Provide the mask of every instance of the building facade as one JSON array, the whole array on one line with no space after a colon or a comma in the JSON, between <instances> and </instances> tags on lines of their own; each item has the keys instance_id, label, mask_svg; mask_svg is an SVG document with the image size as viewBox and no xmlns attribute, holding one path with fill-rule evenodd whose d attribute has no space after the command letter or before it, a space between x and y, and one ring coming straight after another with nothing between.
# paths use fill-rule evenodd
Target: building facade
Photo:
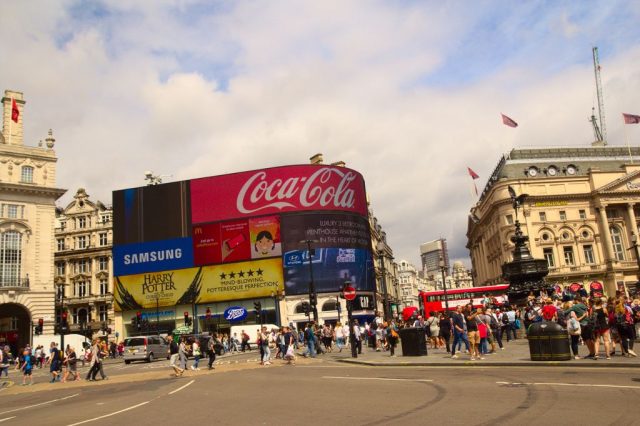
<instances>
[{"instance_id":1,"label":"building facade","mask_svg":"<svg viewBox=\"0 0 640 426\"><path fill-rule=\"evenodd\" d=\"M412 307L410 306L419 307L419 293L422 291L427 291L428 287L426 280L420 277L419 271L415 267L414 265L405 260L401 260L397 265L399 288L399 295L401 304L401 308Z\"/></svg>"},{"instance_id":2,"label":"building facade","mask_svg":"<svg viewBox=\"0 0 640 426\"><path fill-rule=\"evenodd\" d=\"M60 324L62 311L66 309L68 316L69 332L82 334L92 337L96 335L107 336L109 330L114 331L112 243L113 236L112 227L112 209L99 201L95 202L91 201L84 188L79 188L74 196L74 200L63 209L57 209L55 235L56 248L55 257L56 314L56 324Z\"/></svg>"},{"instance_id":3,"label":"building facade","mask_svg":"<svg viewBox=\"0 0 640 426\"><path fill-rule=\"evenodd\" d=\"M24 142L23 121L25 114L25 101L21 92L6 90L2 99L3 109L3 130L0 136L0 344L8 344L15 351L31 341L34 326L43 321L43 334L52 334L54 327L54 272L53 268L55 203L66 191L56 187L56 168L57 158L54 150L55 142L50 129L45 142L40 141L37 146L27 146Z\"/></svg>"},{"instance_id":4,"label":"building facade","mask_svg":"<svg viewBox=\"0 0 640 426\"><path fill-rule=\"evenodd\" d=\"M547 281L563 287L575 283L581 284L588 290L592 281L603 283L608 294L613 295L616 290L627 291L634 289L638 278L638 258L635 245L638 237L638 222L640 218L640 147L593 146L566 148L515 149L501 158L478 202L470 211L467 234L475 280L478 285L501 284L501 265L511 260L513 245L509 238L514 234L514 222L519 219L524 234L529 236L529 246L533 257L546 259L549 267ZM508 191L510 185L518 195L527 194L520 216L516 218Z\"/></svg>"},{"instance_id":5,"label":"building facade","mask_svg":"<svg viewBox=\"0 0 640 426\"><path fill-rule=\"evenodd\" d=\"M369 219L372 249L374 256L375 284L376 288L374 299L375 311L383 316L386 311L388 318L397 316L401 305L398 274L398 264L394 262L393 251L388 242L386 233L371 209L369 209Z\"/></svg>"},{"instance_id":6,"label":"building facade","mask_svg":"<svg viewBox=\"0 0 640 426\"><path fill-rule=\"evenodd\" d=\"M450 268L447 244L445 238L441 238L436 240L427 242L420 245L420 249L423 272L424 276L432 280L436 275L441 274L442 267L440 262L444 261L445 275L449 275Z\"/></svg>"}]
</instances>

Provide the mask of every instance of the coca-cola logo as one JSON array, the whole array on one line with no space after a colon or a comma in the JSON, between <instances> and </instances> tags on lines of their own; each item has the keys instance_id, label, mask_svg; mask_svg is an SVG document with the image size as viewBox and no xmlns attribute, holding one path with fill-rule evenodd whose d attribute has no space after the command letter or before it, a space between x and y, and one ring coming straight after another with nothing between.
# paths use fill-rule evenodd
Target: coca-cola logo
<instances>
[{"instance_id":1,"label":"coca-cola logo","mask_svg":"<svg viewBox=\"0 0 640 426\"><path fill-rule=\"evenodd\" d=\"M247 317L247 312L245 308L241 307L230 307L225 310L224 314L224 318L228 321L238 321L242 320Z\"/></svg>"},{"instance_id":2,"label":"coca-cola logo","mask_svg":"<svg viewBox=\"0 0 640 426\"><path fill-rule=\"evenodd\" d=\"M290 177L285 179L277 178L270 180L266 171L259 171L249 178L244 184L238 194L236 202L237 210L244 214L249 214L270 208L275 208L281 210L287 208L309 208L313 207L343 209L353 209L355 205L355 190L351 184L356 180L357 176L355 172L334 168L320 168L308 177L304 176Z\"/></svg>"}]
</instances>

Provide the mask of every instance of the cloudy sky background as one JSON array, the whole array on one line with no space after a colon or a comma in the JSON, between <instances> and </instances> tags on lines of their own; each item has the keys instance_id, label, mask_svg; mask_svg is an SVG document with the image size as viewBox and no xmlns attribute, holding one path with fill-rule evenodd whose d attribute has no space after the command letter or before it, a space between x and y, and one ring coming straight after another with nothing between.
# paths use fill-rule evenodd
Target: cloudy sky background
<instances>
[{"instance_id":1,"label":"cloudy sky background","mask_svg":"<svg viewBox=\"0 0 640 426\"><path fill-rule=\"evenodd\" d=\"M43 1L3 1L0 11L0 88L23 91L27 104L24 112L26 143L34 146L53 127L58 157L58 186L69 189L63 203L81 186L94 198L110 204L112 190L142 185L145 170L173 176L164 180L176 180L293 163L306 163L311 155L321 151L328 162L341 160L364 174L375 214L386 231L396 257L419 263L419 243L443 236L449 240L451 258L468 261L465 235L469 208L473 202L467 165L480 174L480 190L502 154L514 147L584 145L594 140L588 120L596 100L590 47L599 46L610 145L625 144L621 112L640 113L640 1L475 1L230 1L226 2L185 0ZM500 124L500 111L521 123L516 130ZM629 133L633 145L640 145L640 126L630 128Z\"/></svg>"}]
</instances>

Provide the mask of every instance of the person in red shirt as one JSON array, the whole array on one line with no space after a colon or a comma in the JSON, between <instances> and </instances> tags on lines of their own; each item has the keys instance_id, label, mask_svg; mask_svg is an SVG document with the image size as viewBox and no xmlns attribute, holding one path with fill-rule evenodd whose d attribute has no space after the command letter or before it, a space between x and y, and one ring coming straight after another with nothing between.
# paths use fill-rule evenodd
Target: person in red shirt
<instances>
[{"instance_id":1,"label":"person in red shirt","mask_svg":"<svg viewBox=\"0 0 640 426\"><path fill-rule=\"evenodd\" d=\"M551 298L547 298L546 300L545 298L545 304L542 308L541 313L542 316L545 321L557 321L557 309L553 304L553 302Z\"/></svg>"}]
</instances>

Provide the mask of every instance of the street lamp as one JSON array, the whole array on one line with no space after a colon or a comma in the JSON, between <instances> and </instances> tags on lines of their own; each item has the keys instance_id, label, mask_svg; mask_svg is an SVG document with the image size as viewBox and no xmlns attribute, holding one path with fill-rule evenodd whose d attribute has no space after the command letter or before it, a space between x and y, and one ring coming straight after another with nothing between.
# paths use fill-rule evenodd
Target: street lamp
<instances>
[{"instance_id":1,"label":"street lamp","mask_svg":"<svg viewBox=\"0 0 640 426\"><path fill-rule=\"evenodd\" d=\"M55 284L57 290L55 295L55 299L59 299L60 309L60 323L59 327L60 337L60 346L63 351L64 349L64 339L66 324L68 324L67 315L65 309L64 303L65 293L65 289L66 283L59 282ZM56 303L54 306L58 304Z\"/></svg>"},{"instance_id":2,"label":"street lamp","mask_svg":"<svg viewBox=\"0 0 640 426\"><path fill-rule=\"evenodd\" d=\"M280 291L275 291L277 292L271 291L271 296L274 300L275 310L276 320L275 324L279 327L281 326L280 315L279 305L280 295L281 297Z\"/></svg>"},{"instance_id":3,"label":"street lamp","mask_svg":"<svg viewBox=\"0 0 640 426\"><path fill-rule=\"evenodd\" d=\"M317 295L313 276L312 257L315 253L315 249L312 249L312 244L319 242L316 240L306 239L308 240L301 240L300 244L307 244L308 253L310 277L309 292L309 302L313 312L314 320L317 324L318 320L317 299Z\"/></svg>"},{"instance_id":4,"label":"street lamp","mask_svg":"<svg viewBox=\"0 0 640 426\"><path fill-rule=\"evenodd\" d=\"M381 266L382 275L383 295L383 315L385 322L388 318L388 313L389 309L388 304L388 291L386 282L386 278L385 263L384 264L385 256L384 252L385 244L383 241L379 241L376 247L379 254Z\"/></svg>"},{"instance_id":5,"label":"street lamp","mask_svg":"<svg viewBox=\"0 0 640 426\"><path fill-rule=\"evenodd\" d=\"M440 258L439 265L441 269L442 275L443 285L443 289L445 304L445 308L448 313L449 310L448 297L446 283L446 279L445 275L446 265L444 260L441 256Z\"/></svg>"}]
</instances>

